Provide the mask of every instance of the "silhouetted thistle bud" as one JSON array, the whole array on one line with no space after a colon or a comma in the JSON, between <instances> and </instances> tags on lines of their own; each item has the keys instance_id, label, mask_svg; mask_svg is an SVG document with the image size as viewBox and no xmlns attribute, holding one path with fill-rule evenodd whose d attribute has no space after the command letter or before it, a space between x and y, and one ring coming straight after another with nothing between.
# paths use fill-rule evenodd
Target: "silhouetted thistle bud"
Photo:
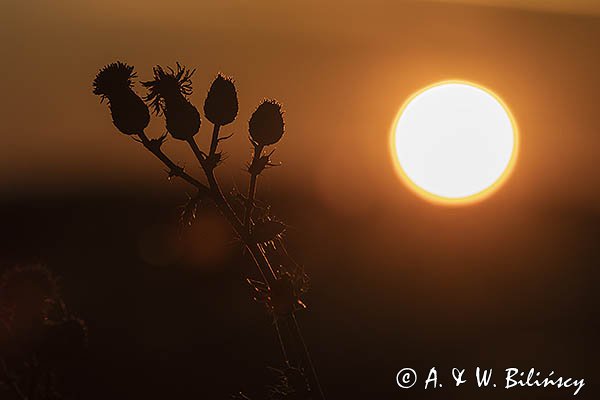
<instances>
[{"instance_id":1,"label":"silhouetted thistle bud","mask_svg":"<svg viewBox=\"0 0 600 400\"><path fill-rule=\"evenodd\" d=\"M209 121L216 125L226 125L234 121L238 112L238 102L236 89L233 80L219 73L211 86L204 104L204 114Z\"/></svg>"},{"instance_id":2,"label":"silhouetted thistle bud","mask_svg":"<svg viewBox=\"0 0 600 400\"><path fill-rule=\"evenodd\" d=\"M184 140L190 140L199 130L201 122L200 115L196 107L187 99L193 93L191 78L196 70L189 70L177 63L176 71L169 67L165 70L160 66L155 66L153 70L154 74L154 80L142 83L148 90L148 94L144 99L153 109L156 115L164 114L166 121L166 126L167 130L175 139Z\"/></svg>"},{"instance_id":3,"label":"silhouetted thistle bud","mask_svg":"<svg viewBox=\"0 0 600 400\"><path fill-rule=\"evenodd\" d=\"M264 100L258 107L249 120L249 131L252 141L256 144L263 146L271 145L276 143L280 140L284 133L284 125L283 116L280 104L274 100Z\"/></svg>"},{"instance_id":4,"label":"silhouetted thistle bud","mask_svg":"<svg viewBox=\"0 0 600 400\"><path fill-rule=\"evenodd\" d=\"M141 98L133 91L133 79L137 76L134 71L134 67L121 62L117 62L108 65L100 70L93 82L93 93L100 96L102 101L107 98L114 125L123 133L129 135L141 133L148 126L150 118L148 108Z\"/></svg>"}]
</instances>

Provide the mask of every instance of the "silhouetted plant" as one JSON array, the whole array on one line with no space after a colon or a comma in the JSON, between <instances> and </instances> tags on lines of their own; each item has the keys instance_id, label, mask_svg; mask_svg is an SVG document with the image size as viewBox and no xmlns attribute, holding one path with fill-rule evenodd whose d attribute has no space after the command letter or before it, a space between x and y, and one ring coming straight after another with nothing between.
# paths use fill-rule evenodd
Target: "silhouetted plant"
<instances>
[{"instance_id":1,"label":"silhouetted plant","mask_svg":"<svg viewBox=\"0 0 600 400\"><path fill-rule=\"evenodd\" d=\"M289 256L283 242L282 235L286 228L285 224L272 216L269 207L256 201L255 196L258 177L269 167L278 165L271 162L272 151L266 153L265 148L279 142L285 132L282 107L276 100L264 100L253 113L248 124L250 141L253 148L253 155L247 167L249 182L247 196L237 193L225 197L213 171L223 161L217 146L230 136L220 137L220 128L234 121L238 112L238 100L234 80L221 74L217 75L208 92L203 109L206 119L213 124L211 143L207 152L200 149L195 140L201 124L200 114L189 98L193 91L191 78L196 70L190 70L177 63L175 69L154 66L153 79L142 84L149 91L143 99L157 115L165 116L167 133L151 140L144 132L148 124L142 117L144 113L142 98L131 89L134 68L118 61L101 69L94 81L94 93L108 99L115 126L123 133L137 136L138 140L168 168L168 177L180 177L196 189L197 193L189 198L182 212L181 222L189 224L193 221L198 203L210 199L229 222L257 268L260 278L247 280L255 292L255 299L263 304L271 315L283 357L284 367L278 373L278 383L270 389L270 399L325 399L296 318L296 312L305 308L301 298L308 288L308 278L302 267ZM169 133L175 139L187 142L204 173L206 183L192 176L168 157L161 149ZM235 398L248 399L246 395L239 393ZM126 117L127 107L134 116ZM132 119L137 123L121 123ZM130 130L135 124L137 131Z\"/></svg>"},{"instance_id":2,"label":"silhouetted plant","mask_svg":"<svg viewBox=\"0 0 600 400\"><path fill-rule=\"evenodd\" d=\"M226 125L234 121L238 112L238 105L237 92L233 80L219 73L211 86L204 104L204 112L207 119L214 124L222 126Z\"/></svg>"},{"instance_id":3,"label":"silhouetted plant","mask_svg":"<svg viewBox=\"0 0 600 400\"><path fill-rule=\"evenodd\" d=\"M116 62L108 65L101 70L96 77L93 83L93 93L100 96L102 100L107 99L111 112L113 123L122 133L129 135L134 135L143 130L148 126L150 119L149 111L146 105L138 95L132 90L133 80L136 76L132 67L120 62Z\"/></svg>"},{"instance_id":4,"label":"silhouetted plant","mask_svg":"<svg viewBox=\"0 0 600 400\"><path fill-rule=\"evenodd\" d=\"M188 100L188 96L192 94L191 78L195 70L190 71L178 64L176 70L169 68L166 71L158 65L154 69L154 80L142 83L148 90L148 95L143 99L151 105L156 115L164 114L166 122L166 128L173 138L180 140L190 140L198 133L201 123L200 114L194 105Z\"/></svg>"},{"instance_id":5,"label":"silhouetted plant","mask_svg":"<svg viewBox=\"0 0 600 400\"><path fill-rule=\"evenodd\" d=\"M280 104L273 100L264 100L258 107L251 117L249 123L249 131L251 139L255 147L272 145L278 142L282 137L284 133L284 122Z\"/></svg>"},{"instance_id":6,"label":"silhouetted plant","mask_svg":"<svg viewBox=\"0 0 600 400\"><path fill-rule=\"evenodd\" d=\"M61 297L56 279L49 270L41 266L13 267L4 272L0 279L0 382L10 389L14 397L21 400L50 399L62 398L57 389L56 380L63 369L76 360L80 356L87 341L87 329L83 321L70 312Z\"/></svg>"}]
</instances>

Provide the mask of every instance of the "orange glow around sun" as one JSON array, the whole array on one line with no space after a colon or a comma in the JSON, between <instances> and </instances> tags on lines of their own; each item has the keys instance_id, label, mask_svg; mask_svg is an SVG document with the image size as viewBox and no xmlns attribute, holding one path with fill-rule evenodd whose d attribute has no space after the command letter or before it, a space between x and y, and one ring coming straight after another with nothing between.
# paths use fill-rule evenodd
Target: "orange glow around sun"
<instances>
[{"instance_id":1,"label":"orange glow around sun","mask_svg":"<svg viewBox=\"0 0 600 400\"><path fill-rule=\"evenodd\" d=\"M426 200L437 204L450 205L465 205L480 201L488 197L502 186L514 168L519 148L519 138L517 124L508 107L497 95L482 86L467 81L443 81L426 87L413 94L403 105L394 121L390 136L390 150L397 174L405 185L415 193Z\"/></svg>"}]
</instances>

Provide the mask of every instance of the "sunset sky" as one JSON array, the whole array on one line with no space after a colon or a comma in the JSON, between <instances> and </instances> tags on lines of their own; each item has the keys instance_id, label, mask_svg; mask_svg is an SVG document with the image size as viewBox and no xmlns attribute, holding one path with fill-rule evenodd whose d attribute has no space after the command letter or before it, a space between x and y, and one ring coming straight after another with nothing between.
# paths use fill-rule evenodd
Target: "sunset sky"
<instances>
[{"instance_id":1,"label":"sunset sky","mask_svg":"<svg viewBox=\"0 0 600 400\"><path fill-rule=\"evenodd\" d=\"M3 63L0 68L5 95L0 98L5 142L0 168L0 190L9 197L30 193L68 193L103 187L126 191L149 186L164 188L164 176L159 165L135 143L115 131L106 108L91 93L91 80L101 66L119 59L136 66L141 80L150 78L152 65L173 65L176 60L195 69L193 102L200 107L211 80L218 71L234 76L241 100L238 120L223 131L236 134L224 147L229 157L219 174L226 187L246 185L242 170L249 155L246 120L263 97L277 98L285 106L286 134L274 156L285 163L283 168L266 174L262 188L276 192L292 187L317 195L333 212L348 216L367 215L382 207L391 215L411 210L430 216L437 212L404 187L396 176L388 147L390 127L402 103L414 92L434 82L449 79L462 79L482 84L499 95L513 113L521 135L521 152L513 175L497 194L471 211L490 218L495 213L531 218L544 209L580 207L598 212L600 189L595 171L599 124L597 116L600 54L596 51L600 20L592 3L574 2L568 13L559 13L547 2L530 2L529 8L503 7L499 8L434 2L372 2L306 3L302 6L278 2L175 2L166 7L160 2L123 2L114 0L99 2L13 2L3 5ZM195 168L186 146L171 140L166 147L176 160ZM164 131L164 122L155 117L147 133L156 136ZM198 137L206 144L210 127L205 123ZM494 218L493 226L504 223L505 218ZM482 221L482 229L492 228Z\"/></svg>"},{"instance_id":2,"label":"sunset sky","mask_svg":"<svg viewBox=\"0 0 600 400\"><path fill-rule=\"evenodd\" d=\"M317 1L278 1L116 0L94 1L7 0L0 5L0 111L3 141L0 152L0 199L11 206L1 210L15 229L1 256L37 258L61 266L92 287L107 265L122 273L121 259L145 271L147 266L135 245L121 247L120 234L132 243L155 228L140 216L148 209L164 208L164 221L185 196L183 183L168 184L162 166L139 144L116 131L107 108L92 92L92 81L99 68L118 59L136 67L140 80L150 80L153 65L172 66L176 61L195 69L193 103L200 109L211 82L219 71L235 78L241 108L237 120L221 132L236 134L222 145L228 159L216 172L225 189L246 188L245 166L250 156L246 121L263 98L276 98L285 108L286 132L272 157L284 166L266 171L259 181L259 199L273 199L274 209L289 225L290 245L315 278L316 320L323 324L325 374L344 391L343 376L337 376L337 360L364 339L358 333L345 337L347 347L336 346L345 326L355 326L354 315L363 326L374 326L368 340L376 344L383 338L379 356L388 354L382 343L392 343L400 330L426 351L436 350L425 341L443 329L448 335L445 351L452 356L455 338L478 337L480 328L493 333L498 322L519 337L486 353L490 358L523 354L534 360L539 354L529 347L528 334L557 352L563 349L562 334L579 347L557 358L581 367L589 350L578 336L592 337L592 330L584 330L592 300L600 211L600 179L597 171L600 123L600 2L595 0ZM483 85L503 99L519 127L520 153L512 174L501 188L483 202L452 209L423 201L398 180L390 154L390 129L401 106L415 92L434 83L454 78ZM164 149L192 172L199 173L187 146L170 139ZM151 298L164 270L155 269L143 281ZM164 120L154 117L146 133L155 138L164 132ZM355 358L357 375L373 355L365 350ZM207 145L212 126L204 120L198 138L202 145ZM396 314L406 315L415 325L405 332ZM136 277L133 272L123 280L122 296ZM78 267L87 256L91 273L83 273ZM544 336L550 321L557 330L552 338ZM113 317L98 306L99 320ZM140 341L158 334L151 327ZM314 340L320 326L313 325ZM563 318L573 322L573 332ZM145 94L138 82L136 92Z\"/></svg>"},{"instance_id":3,"label":"sunset sky","mask_svg":"<svg viewBox=\"0 0 600 400\"><path fill-rule=\"evenodd\" d=\"M87 190L131 191L141 187L165 189L162 168L138 145L115 131L107 110L91 92L91 81L99 67L119 59L136 66L141 80L150 78L152 65L173 65L176 60L195 69L193 102L201 107L210 82L219 70L236 78L241 110L236 121L223 130L236 135L223 145L229 157L218 173L226 188L245 187L244 165L250 153L247 138L247 119L262 98L273 97L284 103L287 134L277 147L275 160L284 162L283 168L267 172L261 187L268 193L295 190L320 198L327 210L345 217L373 218L373 210L381 210L377 218L413 218L444 222L439 229L468 229L472 224L487 232L512 231L514 218L533 228L546 212L571 208L599 213L600 183L595 173L600 124L597 119L600 54L595 40L600 36L600 20L593 2L574 2L562 13L549 2L527 2L532 7L484 7L447 2L376 2L303 3L303 7L282 2L173 2L166 8L162 2L45 2L5 3L2 21L4 62L0 68L5 95L0 98L5 142L0 168L0 190L6 198L37 193L75 193ZM513 113L521 136L521 150L514 172L500 191L484 202L456 215L426 204L398 181L389 149L390 128L400 107L412 93L436 81L459 78L484 85L502 98ZM172 140L166 146L175 159L197 171L185 145ZM155 117L146 133L156 137L164 131L164 121ZM206 145L211 127L205 121L198 138ZM517 2L497 1L498 6ZM423 233L433 227L425 223Z\"/></svg>"},{"instance_id":4,"label":"sunset sky","mask_svg":"<svg viewBox=\"0 0 600 400\"><path fill-rule=\"evenodd\" d=\"M5 95L0 100L4 123L4 153L0 163L0 189L8 194L55 184L80 184L91 176L101 181L128 185L157 179L155 162L115 133L105 110L91 94L90 83L98 67L118 59L135 65L142 80L149 78L153 64L171 65L177 60L196 69L194 103L201 105L210 80L220 70L236 78L242 108L237 122L227 129L237 135L228 144L230 174L237 175L240 158L247 155L246 120L262 97L275 97L286 107L287 134L276 154L286 162L286 181L292 176L303 184L330 183L347 174L369 178L378 192L391 196L402 196L387 152L389 127L402 102L414 91L439 80L455 78L479 82L499 94L510 107L522 132L523 154L506 196L521 201L539 196L598 198L598 186L589 175L597 145L598 68L600 56L595 43L600 31L597 1L570 1L568 9L556 2L494 1L499 5L524 5L528 7L478 7L479 1L449 2L328 2L303 2L301 7L293 2L208 2L178 1L168 3L153 1L52 2L39 0L27 2L10 1L2 4L3 61L0 71ZM157 119L148 133L162 134L163 124ZM183 160L186 149L170 144Z\"/></svg>"}]
</instances>

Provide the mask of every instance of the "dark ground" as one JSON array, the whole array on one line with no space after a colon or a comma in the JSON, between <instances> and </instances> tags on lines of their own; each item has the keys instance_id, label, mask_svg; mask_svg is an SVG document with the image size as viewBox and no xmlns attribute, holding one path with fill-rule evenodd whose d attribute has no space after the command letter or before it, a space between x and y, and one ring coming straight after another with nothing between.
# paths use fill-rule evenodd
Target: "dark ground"
<instances>
[{"instance_id":1,"label":"dark ground","mask_svg":"<svg viewBox=\"0 0 600 400\"><path fill-rule=\"evenodd\" d=\"M354 218L332 213L311 193L296 197L270 193L275 208L291 226L286 236L290 248L312 277L312 288L306 300L311 310L298 315L329 399L466 399L558 399L571 397L572 392L558 389L536 390L451 389L448 372L451 367L521 368L553 369L564 376L585 377L587 385L578 397L591 399L598 388L597 340L598 214L570 209L541 212L539 230L561 232L533 250L527 245L507 250L492 244L478 255L450 251L440 252L433 244L447 240L442 231L424 232L431 242L416 248L409 234L416 218L402 217L402 209L392 216L377 217L374 209ZM224 398L240 389L253 394L272 378L266 366L278 366L279 356L269 318L255 302L242 278L254 272L238 245L225 234L216 246L226 251L208 257L202 251L207 235L200 229L193 240L175 240L172 248L188 247L178 259L162 246L177 235L160 228L177 222L177 207L184 199L178 190L165 187L166 197L160 198L154 193L111 195L101 192L64 196L50 195L25 197L3 202L0 207L2 225L0 258L3 268L14 263L41 262L60 275L65 299L89 325L89 350L83 362L71 371L70 381L82 399L121 399ZM438 368L445 389L401 391L394 382L396 371L411 366L423 375L432 365ZM393 232L388 231L392 222L402 227ZM199 222L216 220L206 215Z\"/></svg>"}]
</instances>

